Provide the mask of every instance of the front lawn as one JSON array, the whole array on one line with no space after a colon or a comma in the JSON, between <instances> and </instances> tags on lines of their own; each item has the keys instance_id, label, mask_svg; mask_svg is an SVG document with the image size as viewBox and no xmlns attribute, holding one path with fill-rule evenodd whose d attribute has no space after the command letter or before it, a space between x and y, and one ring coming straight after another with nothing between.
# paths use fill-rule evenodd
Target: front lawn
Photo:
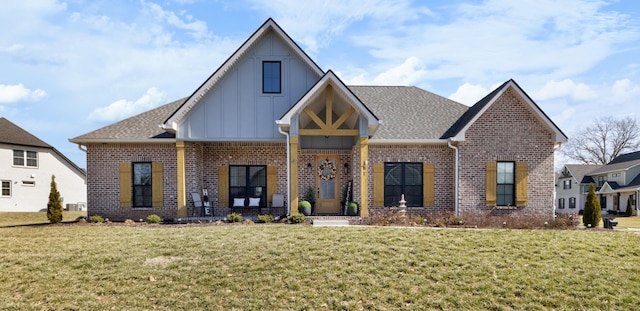
<instances>
[{"instance_id":1,"label":"front lawn","mask_svg":"<svg viewBox=\"0 0 640 311\"><path fill-rule=\"evenodd\" d=\"M0 303L6 310L149 310L336 310L399 310L507 310L512 309L545 310L629 310L640 306L640 235L628 232L597 230L487 230L363 227L315 227L299 225L115 225L76 224L30 227L0 228Z\"/></svg>"},{"instance_id":2,"label":"front lawn","mask_svg":"<svg viewBox=\"0 0 640 311\"><path fill-rule=\"evenodd\" d=\"M25 225L42 224L50 223L47 217L47 211L41 212L0 212L0 227ZM71 222L76 221L78 217L87 217L87 211L63 211L63 222Z\"/></svg>"}]
</instances>

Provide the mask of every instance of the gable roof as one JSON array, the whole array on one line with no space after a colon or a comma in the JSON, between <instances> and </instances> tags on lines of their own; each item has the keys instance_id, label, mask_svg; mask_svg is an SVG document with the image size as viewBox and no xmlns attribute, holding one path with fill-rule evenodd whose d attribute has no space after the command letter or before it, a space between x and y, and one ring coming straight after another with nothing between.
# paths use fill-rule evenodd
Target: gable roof
<instances>
[{"instance_id":1,"label":"gable roof","mask_svg":"<svg viewBox=\"0 0 640 311\"><path fill-rule=\"evenodd\" d=\"M336 91L346 96L360 115L364 115L368 119L369 132L371 136L376 131L381 122L371 110L335 75L333 71L329 70L313 87L309 89L303 97L283 115L280 119L275 121L280 125L290 125L293 115L305 107L315 97L319 96L328 85L332 85Z\"/></svg>"},{"instance_id":2,"label":"gable roof","mask_svg":"<svg viewBox=\"0 0 640 311\"><path fill-rule=\"evenodd\" d=\"M171 141L175 141L175 134L168 132L160 127L160 124L180 106L187 98L183 98L123 120L71 139L69 140L74 143L81 144L107 142L160 142L167 139L171 139Z\"/></svg>"},{"instance_id":3,"label":"gable roof","mask_svg":"<svg viewBox=\"0 0 640 311\"><path fill-rule=\"evenodd\" d=\"M29 147L36 147L50 149L61 158L68 163L82 175L86 177L86 171L78 166L55 148L3 117L0 117L0 143L11 145Z\"/></svg>"},{"instance_id":4,"label":"gable roof","mask_svg":"<svg viewBox=\"0 0 640 311\"><path fill-rule=\"evenodd\" d=\"M449 127L470 108L464 105L414 86L349 86L355 95L378 116L385 122L371 139L369 143L384 143L437 142Z\"/></svg>"},{"instance_id":5,"label":"gable roof","mask_svg":"<svg viewBox=\"0 0 640 311\"><path fill-rule=\"evenodd\" d=\"M635 152L629 153L621 155L615 158L606 165L590 173L590 175L596 175L603 174L616 171L627 170L640 164L640 150Z\"/></svg>"},{"instance_id":6,"label":"gable roof","mask_svg":"<svg viewBox=\"0 0 640 311\"><path fill-rule=\"evenodd\" d=\"M211 76L190 95L179 108L170 115L162 123L163 127L170 131L175 131L177 128L177 124L200 99L204 97L209 90L225 75L227 71L241 59L263 36L272 31L289 46L290 49L320 77L324 74L323 70L310 58L272 18L269 18L215 71Z\"/></svg>"},{"instance_id":7,"label":"gable roof","mask_svg":"<svg viewBox=\"0 0 640 311\"><path fill-rule=\"evenodd\" d=\"M603 166L602 165L582 164L566 164L565 166L571 175L577 182L582 183L586 175L590 174L593 171ZM565 178L567 177L560 176L560 178Z\"/></svg>"},{"instance_id":8,"label":"gable roof","mask_svg":"<svg viewBox=\"0 0 640 311\"><path fill-rule=\"evenodd\" d=\"M475 104L454 123L441 138L445 140L449 138L460 141L464 140L466 131L500 96L510 88L514 89L532 111L537 118L553 132L553 143L563 143L567 141L567 137L557 126L522 89L512 78L494 90Z\"/></svg>"},{"instance_id":9,"label":"gable roof","mask_svg":"<svg viewBox=\"0 0 640 311\"><path fill-rule=\"evenodd\" d=\"M32 147L53 148L53 147L30 133L21 128L4 117L0 117L0 143L22 146Z\"/></svg>"}]
</instances>

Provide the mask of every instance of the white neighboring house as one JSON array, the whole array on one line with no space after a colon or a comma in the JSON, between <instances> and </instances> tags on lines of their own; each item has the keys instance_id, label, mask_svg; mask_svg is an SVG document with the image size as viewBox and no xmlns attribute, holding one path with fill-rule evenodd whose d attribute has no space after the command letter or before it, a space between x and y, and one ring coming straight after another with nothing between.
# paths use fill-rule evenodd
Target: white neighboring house
<instances>
[{"instance_id":1,"label":"white neighboring house","mask_svg":"<svg viewBox=\"0 0 640 311\"><path fill-rule=\"evenodd\" d=\"M86 210L87 193L86 188L86 172L75 164L52 146L19 127L5 118L0 118L0 212L33 212L46 210L50 191L51 176L54 175L58 190L63 201L63 208L73 210Z\"/></svg>"},{"instance_id":2,"label":"white neighboring house","mask_svg":"<svg viewBox=\"0 0 640 311\"><path fill-rule=\"evenodd\" d=\"M568 164L566 164L557 176L556 183L556 213L561 214L577 214L584 208L584 204L586 200L586 196L590 183L594 182L589 175L589 173L602 167L602 165Z\"/></svg>"}]
</instances>

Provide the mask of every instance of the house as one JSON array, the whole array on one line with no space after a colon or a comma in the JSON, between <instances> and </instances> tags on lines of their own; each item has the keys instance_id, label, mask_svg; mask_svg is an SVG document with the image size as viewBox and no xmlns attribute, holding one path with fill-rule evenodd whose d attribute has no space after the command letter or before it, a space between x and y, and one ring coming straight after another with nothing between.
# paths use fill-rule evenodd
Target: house
<instances>
[{"instance_id":1,"label":"house","mask_svg":"<svg viewBox=\"0 0 640 311\"><path fill-rule=\"evenodd\" d=\"M593 181L588 174L597 169L602 167L602 165L572 164L566 164L557 176L556 183L556 213L561 214L571 213L572 214L578 214L580 210L584 209L584 205L586 201L586 194L588 193L589 185Z\"/></svg>"},{"instance_id":2,"label":"house","mask_svg":"<svg viewBox=\"0 0 640 311\"><path fill-rule=\"evenodd\" d=\"M598 196L600 201L601 209L610 213L625 213L628 201L630 199L635 216L638 210L637 199L640 192L640 151L624 154L618 156L605 165L587 174L587 179L583 180L583 184L588 186L589 183L595 183Z\"/></svg>"},{"instance_id":3,"label":"house","mask_svg":"<svg viewBox=\"0 0 640 311\"><path fill-rule=\"evenodd\" d=\"M63 207L74 209L85 208L87 200L86 175L84 171L53 147L1 116L0 121L0 177L1 184L0 203L0 212L34 212L46 210L50 191L51 176L55 175L56 184L63 201Z\"/></svg>"},{"instance_id":4,"label":"house","mask_svg":"<svg viewBox=\"0 0 640 311\"><path fill-rule=\"evenodd\" d=\"M331 70L322 70L272 19L268 19L207 79L190 96L71 139L87 150L89 215L100 215L114 220L139 219L153 213L168 219L207 215L220 219L234 211L257 214L291 215L298 212L298 203L308 192L315 196L314 215L342 215L344 195L359 203L359 216L367 217L405 201L410 213L420 215L443 211L469 216L490 214L553 217L554 171L554 148L568 139L514 80L508 80L471 107L466 106L413 86L348 86Z\"/></svg>"}]
</instances>

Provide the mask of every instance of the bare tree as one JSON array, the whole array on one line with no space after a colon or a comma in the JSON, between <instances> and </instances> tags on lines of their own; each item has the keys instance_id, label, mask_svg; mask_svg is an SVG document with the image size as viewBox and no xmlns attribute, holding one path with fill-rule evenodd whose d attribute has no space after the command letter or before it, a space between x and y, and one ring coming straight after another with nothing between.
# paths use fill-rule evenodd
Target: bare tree
<instances>
[{"instance_id":1,"label":"bare tree","mask_svg":"<svg viewBox=\"0 0 640 311\"><path fill-rule=\"evenodd\" d=\"M566 156L585 164L606 164L619 155L627 151L636 151L640 146L640 127L636 118L628 117L617 119L609 116L596 119L595 122L580 130L561 148L561 152Z\"/></svg>"}]
</instances>

